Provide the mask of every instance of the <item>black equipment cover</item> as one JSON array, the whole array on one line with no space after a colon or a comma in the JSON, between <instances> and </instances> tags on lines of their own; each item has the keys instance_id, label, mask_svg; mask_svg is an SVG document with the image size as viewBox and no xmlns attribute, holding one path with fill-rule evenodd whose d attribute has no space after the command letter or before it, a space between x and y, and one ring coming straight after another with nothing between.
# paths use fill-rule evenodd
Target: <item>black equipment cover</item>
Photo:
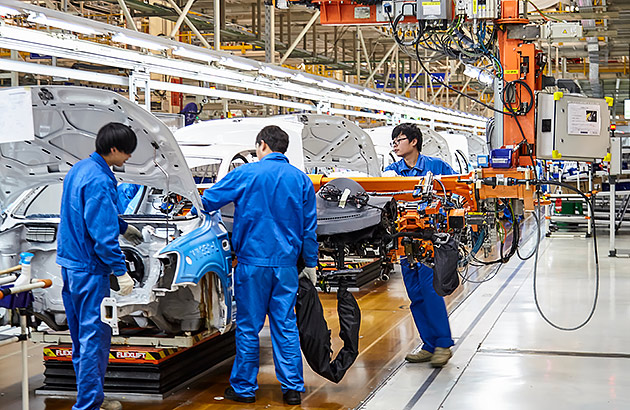
<instances>
[{"instance_id":1,"label":"black equipment cover","mask_svg":"<svg viewBox=\"0 0 630 410\"><path fill-rule=\"evenodd\" d=\"M447 239L443 237L434 239L434 249L435 253L434 260L434 268L433 285L436 292L439 296L447 296L454 292L459 285L459 276L457 271L459 254L457 241L451 235L447 235ZM444 238L444 242L439 240Z\"/></svg>"},{"instance_id":2,"label":"black equipment cover","mask_svg":"<svg viewBox=\"0 0 630 410\"><path fill-rule=\"evenodd\" d=\"M310 367L318 374L335 383L341 380L358 355L359 332L361 319L360 309L353 295L345 288L340 288L337 293L337 308L340 325L339 337L343 340L344 345L335 358L331 361L332 352L331 343L331 333L324 318L324 312L316 288L307 278L300 278L296 307L297 321L300 339L301 349Z\"/></svg>"}]
</instances>

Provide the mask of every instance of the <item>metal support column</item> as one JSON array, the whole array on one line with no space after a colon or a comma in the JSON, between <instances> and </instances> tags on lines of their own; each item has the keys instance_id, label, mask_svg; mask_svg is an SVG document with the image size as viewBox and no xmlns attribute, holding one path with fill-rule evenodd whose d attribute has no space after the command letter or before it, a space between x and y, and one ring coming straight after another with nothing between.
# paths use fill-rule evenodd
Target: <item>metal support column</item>
<instances>
[{"instance_id":1,"label":"metal support column","mask_svg":"<svg viewBox=\"0 0 630 410\"><path fill-rule=\"evenodd\" d=\"M11 87L15 87L19 86L19 73L16 71L11 71L10 76L11 74ZM10 55L12 60L18 61L19 59L19 55L18 51L14 50L11 50Z\"/></svg>"},{"instance_id":2,"label":"metal support column","mask_svg":"<svg viewBox=\"0 0 630 410\"><path fill-rule=\"evenodd\" d=\"M297 46L297 45L302 39L320 15L320 11L317 10L303 29L293 42L284 55L280 60L278 64L282 65L290 55Z\"/></svg>"},{"instance_id":3,"label":"metal support column","mask_svg":"<svg viewBox=\"0 0 630 410\"><path fill-rule=\"evenodd\" d=\"M272 5L265 5L265 62L274 64L275 58L275 7L272 3Z\"/></svg>"},{"instance_id":4,"label":"metal support column","mask_svg":"<svg viewBox=\"0 0 630 410\"><path fill-rule=\"evenodd\" d=\"M400 91L400 67L399 52L399 48L397 47L395 51L395 87L396 89L395 94L399 95Z\"/></svg>"},{"instance_id":5,"label":"metal support column","mask_svg":"<svg viewBox=\"0 0 630 410\"><path fill-rule=\"evenodd\" d=\"M221 32L221 19L220 4L220 0L214 0L213 3L214 10L213 14L214 26L214 46L215 50L220 51L221 47L221 38L220 40Z\"/></svg>"},{"instance_id":6,"label":"metal support column","mask_svg":"<svg viewBox=\"0 0 630 410\"><path fill-rule=\"evenodd\" d=\"M355 56L356 72L357 84L360 84L361 68L361 61L360 48L361 46L359 40L359 27L357 24L356 28L355 37L355 49L356 53ZM369 85L369 81L366 81L365 85ZM373 75L369 76L373 78Z\"/></svg>"},{"instance_id":7,"label":"metal support column","mask_svg":"<svg viewBox=\"0 0 630 410\"><path fill-rule=\"evenodd\" d=\"M609 178L609 231L610 229L609 238L609 256L614 257L616 256L615 237L616 213L615 211L616 193L616 176L611 175Z\"/></svg>"}]
</instances>

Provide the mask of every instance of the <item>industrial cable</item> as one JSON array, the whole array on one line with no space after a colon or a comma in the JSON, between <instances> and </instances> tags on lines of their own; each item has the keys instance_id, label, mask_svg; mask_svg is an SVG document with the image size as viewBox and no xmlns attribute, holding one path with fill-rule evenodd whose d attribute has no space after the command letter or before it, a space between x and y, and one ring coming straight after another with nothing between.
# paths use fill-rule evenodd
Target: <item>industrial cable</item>
<instances>
[{"instance_id":1,"label":"industrial cable","mask_svg":"<svg viewBox=\"0 0 630 410\"><path fill-rule=\"evenodd\" d=\"M538 236L537 234L537 239L536 244L534 248L528 256L524 257L522 257L520 253L518 247L517 250L517 257L522 260L525 261L531 259L536 251L536 248L538 248L540 244L540 220L538 214L537 216L538 211L538 207L532 214L536 222L537 230Z\"/></svg>"},{"instance_id":2,"label":"industrial cable","mask_svg":"<svg viewBox=\"0 0 630 410\"><path fill-rule=\"evenodd\" d=\"M597 305L599 294L600 271L599 266L599 261L597 245L596 224L593 222L593 243L595 262L595 290L593 302L591 309L586 319L578 325L573 327L566 327L560 326L552 322L543 312L538 300L537 283L537 270L539 254L539 245L535 249L535 255L533 275L533 289L535 305L542 318L550 325L558 330L571 331L577 330L583 327L590 321L594 314ZM579 194L588 205L591 215L594 221L594 208L590 199L581 191L568 184L556 181L548 180L539 180L537 184L552 185L559 186L573 191ZM540 224L538 224L538 236L540 236Z\"/></svg>"},{"instance_id":3,"label":"industrial cable","mask_svg":"<svg viewBox=\"0 0 630 410\"><path fill-rule=\"evenodd\" d=\"M588 197L578 190L569 185L554 181L540 181L536 172L536 163L533 157L532 148L526 137L518 116L528 114L534 104L533 90L521 79L508 82L501 96L504 106L508 112L501 111L447 84L428 70L419 52L420 48L442 54L466 62L475 57L487 56L482 53L476 54L467 50L464 43L468 43L474 46L474 42L463 34L459 29L462 20L458 17L447 31L449 41L457 47L456 52L451 48L443 36L439 38L434 31L427 33L421 25L414 46L416 58L422 68L432 80L456 93L477 103L494 112L513 117L518 127L523 140L519 145L525 145L527 149L527 154L530 158L532 167L538 200L536 212L540 214L540 185L558 185L577 192L584 198L594 219L594 208ZM535 257L534 268L534 296L537 309L545 321L553 327L560 330L571 331L579 329L588 323L593 315L597 304L599 288L599 265L595 227L593 227L593 238L596 266L596 284L595 295L592 308L586 320L574 327L562 327L552 322L543 312L538 301L536 286L536 277L539 252L541 225L537 214L537 242L533 252ZM530 97L530 103L524 104L520 100L518 108L514 109L511 102L506 104L509 91L509 102L515 97L521 100L516 85L521 85ZM501 247L501 258L494 261L480 261L471 253L472 259L484 265L495 264L502 264L506 257L503 256ZM507 256L507 261L513 255L512 250L518 254L518 240L513 236L513 241L511 249ZM405 48L411 44L401 42L397 35L394 37L398 45ZM532 2L528 0L542 16L546 17ZM392 30L397 34L397 25L392 24ZM484 39L479 31L477 35L478 39ZM496 62L496 57L491 53L492 59ZM402 49L406 54L411 55L404 48ZM530 259L531 255L523 259L524 260ZM429 46L431 41L435 46ZM492 30L494 35L497 30ZM554 20L561 21L553 17ZM485 51L482 46L481 51Z\"/></svg>"},{"instance_id":4,"label":"industrial cable","mask_svg":"<svg viewBox=\"0 0 630 410\"><path fill-rule=\"evenodd\" d=\"M496 277L501 268L504 264L498 264L495 270L491 274L480 280L473 280L469 278L474 274L478 273L481 268L486 265L473 265L478 267L474 272L469 275L468 276L468 272L470 264L467 264L466 275L463 275L458 271L459 276L462 278L462 283L467 283L465 282L476 284L480 284L488 282Z\"/></svg>"},{"instance_id":5,"label":"industrial cable","mask_svg":"<svg viewBox=\"0 0 630 410\"><path fill-rule=\"evenodd\" d=\"M564 21L553 16L547 15L542 12L536 5L536 4L531 1L532 0L527 0L528 3L532 5L539 14L547 21L548 21L551 19L552 19L559 22L564 22Z\"/></svg>"}]
</instances>

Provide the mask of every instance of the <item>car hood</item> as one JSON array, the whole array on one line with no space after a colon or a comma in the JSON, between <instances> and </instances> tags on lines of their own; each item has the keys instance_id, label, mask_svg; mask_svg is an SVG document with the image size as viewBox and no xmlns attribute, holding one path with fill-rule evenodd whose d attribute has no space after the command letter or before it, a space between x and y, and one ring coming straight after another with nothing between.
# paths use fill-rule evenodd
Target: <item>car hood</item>
<instances>
[{"instance_id":1,"label":"car hood","mask_svg":"<svg viewBox=\"0 0 630 410\"><path fill-rule=\"evenodd\" d=\"M302 123L279 121L277 117L268 117L266 118L242 118L211 120L200 122L175 131L175 137L185 153L190 167L204 165L204 158L219 158L225 161L230 162L236 153L249 150L254 150L256 137L262 128L269 125L276 125L283 129L289 136L289 144L286 155L291 164L303 170L304 164L302 150L299 140L302 129Z\"/></svg>"},{"instance_id":2,"label":"car hood","mask_svg":"<svg viewBox=\"0 0 630 410\"><path fill-rule=\"evenodd\" d=\"M129 125L138 136L138 145L131 157L122 168L114 168L114 173L119 181L141 184L177 193L191 199L195 206L200 206L200 198L182 152L168 127L145 109L116 93L106 90L69 86L43 86L26 88L31 90L34 130L34 140L0 143L0 156L2 165L0 169L0 206L6 207L23 192L34 187L60 182L75 163L89 156L94 150L94 143L98 129L110 122L119 122Z\"/></svg>"},{"instance_id":3,"label":"car hood","mask_svg":"<svg viewBox=\"0 0 630 410\"><path fill-rule=\"evenodd\" d=\"M371 139L367 133L354 123L342 117L326 115L308 114L297 114L297 119L305 125L302 134L305 167L309 168L320 167L334 167L361 172L369 176L380 177L381 172L377 154Z\"/></svg>"}]
</instances>

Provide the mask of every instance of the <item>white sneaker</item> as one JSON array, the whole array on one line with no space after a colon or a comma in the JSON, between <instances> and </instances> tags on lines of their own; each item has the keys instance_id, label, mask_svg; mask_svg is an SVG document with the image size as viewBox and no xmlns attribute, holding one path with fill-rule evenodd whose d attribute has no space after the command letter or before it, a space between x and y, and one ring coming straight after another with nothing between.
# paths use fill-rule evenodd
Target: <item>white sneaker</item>
<instances>
[{"instance_id":1,"label":"white sneaker","mask_svg":"<svg viewBox=\"0 0 630 410\"><path fill-rule=\"evenodd\" d=\"M122 405L119 401L115 400L105 400L101 406L100 405L100 410L122 410Z\"/></svg>"}]
</instances>

